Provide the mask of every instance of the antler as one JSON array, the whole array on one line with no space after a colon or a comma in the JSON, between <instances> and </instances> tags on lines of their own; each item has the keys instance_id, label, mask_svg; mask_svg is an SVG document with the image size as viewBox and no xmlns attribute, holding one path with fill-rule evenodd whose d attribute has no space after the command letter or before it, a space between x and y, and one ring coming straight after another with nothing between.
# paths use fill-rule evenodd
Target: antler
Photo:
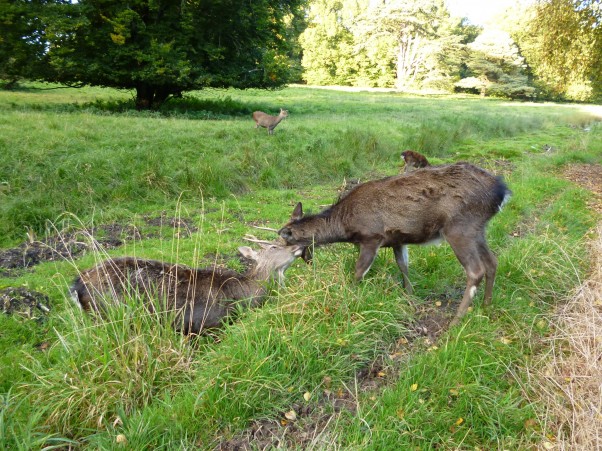
<instances>
[{"instance_id":1,"label":"antler","mask_svg":"<svg viewBox=\"0 0 602 451\"><path fill-rule=\"evenodd\" d=\"M269 246L274 245L283 246L287 244L280 238L274 241L263 240L259 239L253 235L249 234L245 234L243 238L244 240L257 243L261 245L262 246Z\"/></svg>"},{"instance_id":2,"label":"antler","mask_svg":"<svg viewBox=\"0 0 602 451\"><path fill-rule=\"evenodd\" d=\"M270 232L278 233L278 229L270 228L271 227L259 226L253 226L255 225L251 226L256 229L263 230L272 231Z\"/></svg>"}]
</instances>

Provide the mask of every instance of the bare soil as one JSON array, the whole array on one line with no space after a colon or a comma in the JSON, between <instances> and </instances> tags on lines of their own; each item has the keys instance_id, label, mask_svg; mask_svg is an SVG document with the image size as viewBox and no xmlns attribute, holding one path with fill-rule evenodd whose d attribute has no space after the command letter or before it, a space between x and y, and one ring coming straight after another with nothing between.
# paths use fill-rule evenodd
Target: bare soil
<instances>
[{"instance_id":1,"label":"bare soil","mask_svg":"<svg viewBox=\"0 0 602 451\"><path fill-rule=\"evenodd\" d=\"M0 277L16 277L25 270L43 262L78 258L87 252L100 249L105 250L113 249L121 246L127 241L155 238L159 236L159 232L151 231L144 234L135 226L112 223L98 226L90 230L57 233L38 240L32 240L26 241L13 248L0 250ZM151 227L172 228L180 235L188 236L197 230L192 220L180 218L170 218L163 213L158 217L144 217L145 223Z\"/></svg>"},{"instance_id":2,"label":"bare soil","mask_svg":"<svg viewBox=\"0 0 602 451\"><path fill-rule=\"evenodd\" d=\"M599 213L602 213L602 164L569 164L566 168L563 174L565 178L587 190L588 190L592 193L592 197L588 202L588 207Z\"/></svg>"},{"instance_id":3,"label":"bare soil","mask_svg":"<svg viewBox=\"0 0 602 451\"><path fill-rule=\"evenodd\" d=\"M26 319L41 322L45 320L50 310L50 300L45 294L22 287L8 287L0 290L0 303L3 313L11 315L19 316Z\"/></svg>"}]
</instances>

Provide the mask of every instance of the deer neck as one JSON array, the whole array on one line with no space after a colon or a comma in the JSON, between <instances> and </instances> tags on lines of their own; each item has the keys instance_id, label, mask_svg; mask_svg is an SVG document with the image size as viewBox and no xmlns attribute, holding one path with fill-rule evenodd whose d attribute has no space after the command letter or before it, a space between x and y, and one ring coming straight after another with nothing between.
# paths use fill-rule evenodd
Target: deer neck
<instances>
[{"instance_id":1,"label":"deer neck","mask_svg":"<svg viewBox=\"0 0 602 451\"><path fill-rule=\"evenodd\" d=\"M315 216L306 218L307 223L306 227L313 232L307 238L316 244L326 244L343 241L345 240L345 233L340 220L328 210Z\"/></svg>"}]
</instances>

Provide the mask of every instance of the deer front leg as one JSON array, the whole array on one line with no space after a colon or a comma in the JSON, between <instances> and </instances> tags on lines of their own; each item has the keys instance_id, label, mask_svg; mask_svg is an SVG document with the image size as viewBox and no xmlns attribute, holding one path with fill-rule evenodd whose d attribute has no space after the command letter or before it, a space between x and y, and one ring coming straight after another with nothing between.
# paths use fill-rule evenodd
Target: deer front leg
<instances>
[{"instance_id":1,"label":"deer front leg","mask_svg":"<svg viewBox=\"0 0 602 451\"><path fill-rule=\"evenodd\" d=\"M409 264L408 249L406 245L398 244L393 247L393 249L396 261L402 273L403 285L409 295L413 295L413 288L409 279L408 264Z\"/></svg>"},{"instance_id":2,"label":"deer front leg","mask_svg":"<svg viewBox=\"0 0 602 451\"><path fill-rule=\"evenodd\" d=\"M377 254L380 244L377 242L371 242L369 243L359 243L360 251L358 260L356 264L355 275L356 280L362 280L363 278L370 268Z\"/></svg>"}]
</instances>

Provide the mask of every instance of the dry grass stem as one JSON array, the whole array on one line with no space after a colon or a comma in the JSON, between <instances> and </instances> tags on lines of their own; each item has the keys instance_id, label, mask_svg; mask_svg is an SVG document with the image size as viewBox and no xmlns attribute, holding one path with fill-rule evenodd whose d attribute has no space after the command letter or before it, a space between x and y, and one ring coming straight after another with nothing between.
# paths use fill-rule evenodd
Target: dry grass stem
<instances>
[{"instance_id":1,"label":"dry grass stem","mask_svg":"<svg viewBox=\"0 0 602 451\"><path fill-rule=\"evenodd\" d=\"M534 369L530 369L533 386L538 396L547 409L542 425L548 434L544 445L547 449L586 450L602 449L602 223L597 229L597 237L592 246L592 274L576 291L574 296L554 313L552 321L556 332L549 338L551 343L550 350L544 357L544 361Z\"/></svg>"}]
</instances>

